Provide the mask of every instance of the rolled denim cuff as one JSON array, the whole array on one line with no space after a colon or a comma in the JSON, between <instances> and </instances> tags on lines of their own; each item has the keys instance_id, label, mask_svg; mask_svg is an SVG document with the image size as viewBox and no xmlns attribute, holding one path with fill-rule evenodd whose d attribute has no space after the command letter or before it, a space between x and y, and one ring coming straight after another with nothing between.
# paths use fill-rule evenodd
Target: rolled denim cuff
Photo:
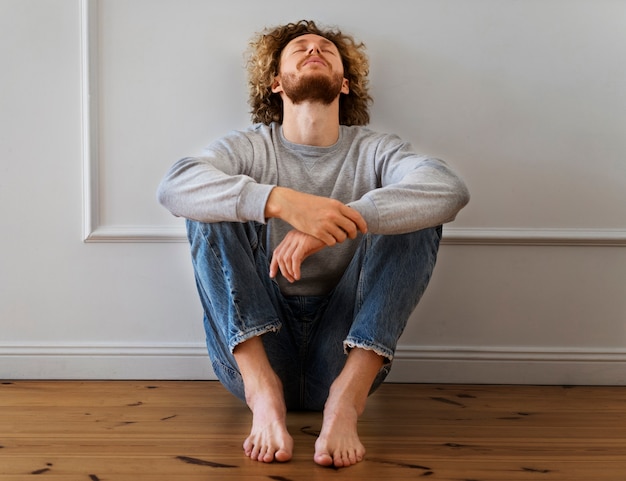
<instances>
[{"instance_id":1,"label":"rolled denim cuff","mask_svg":"<svg viewBox=\"0 0 626 481\"><path fill-rule=\"evenodd\" d=\"M228 343L229 347L231 353L234 353L236 346L254 337L260 336L272 332L278 332L282 325L280 321L276 320L268 323L264 325L248 329L245 331L241 331L231 338Z\"/></svg>"},{"instance_id":2,"label":"rolled denim cuff","mask_svg":"<svg viewBox=\"0 0 626 481\"><path fill-rule=\"evenodd\" d=\"M344 352L348 354L350 350L354 348L358 348L372 351L381 356L385 358L385 364L390 363L393 359L395 352L387 347L381 345L373 342L360 339L349 338L343 341Z\"/></svg>"}]
</instances>

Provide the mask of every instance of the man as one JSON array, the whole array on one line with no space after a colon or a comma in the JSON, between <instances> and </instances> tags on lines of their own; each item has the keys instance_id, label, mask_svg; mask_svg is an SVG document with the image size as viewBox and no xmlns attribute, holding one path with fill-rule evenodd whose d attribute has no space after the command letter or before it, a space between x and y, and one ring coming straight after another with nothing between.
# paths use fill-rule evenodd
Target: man
<instances>
[{"instance_id":1,"label":"man","mask_svg":"<svg viewBox=\"0 0 626 481\"><path fill-rule=\"evenodd\" d=\"M362 460L365 452L357 434L357 422L369 395L388 375L398 339L427 285L435 263L443 223L451 221L470 198L463 182L442 161L415 154L407 144L395 136L376 133L361 126L369 122L367 81L368 65L363 46L339 31L319 29L313 21L301 21L261 33L253 40L248 64L251 106L255 125L242 132L234 132L214 142L201 156L177 161L159 186L158 200L175 215L185 217L198 290L203 307L208 349L216 376L232 392L247 403L253 414L251 431L243 446L246 455L261 462L288 461L292 457L293 441L285 426L287 409L323 410L323 424L315 446L314 462L324 466L346 467Z\"/></svg>"}]
</instances>

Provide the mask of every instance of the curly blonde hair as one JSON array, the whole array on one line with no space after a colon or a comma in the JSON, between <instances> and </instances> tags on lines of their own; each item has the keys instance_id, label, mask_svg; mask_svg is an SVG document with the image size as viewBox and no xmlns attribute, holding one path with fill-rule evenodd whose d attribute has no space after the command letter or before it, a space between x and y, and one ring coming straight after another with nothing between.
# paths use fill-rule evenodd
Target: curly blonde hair
<instances>
[{"instance_id":1,"label":"curly blonde hair","mask_svg":"<svg viewBox=\"0 0 626 481\"><path fill-rule=\"evenodd\" d=\"M340 125L367 125L369 121L369 103L373 100L368 92L369 61L364 51L366 46L361 42L356 42L353 37L335 29L320 29L312 20L302 20L296 23L292 23L266 30L258 34L250 41L247 59L248 83L252 122L268 124L274 122L283 123L283 107L280 95L272 92L271 88L275 77L278 73L281 53L285 46L292 40L304 34L316 34L334 42L341 56L344 69L344 76L349 82L349 94L341 94L339 111Z\"/></svg>"}]
</instances>

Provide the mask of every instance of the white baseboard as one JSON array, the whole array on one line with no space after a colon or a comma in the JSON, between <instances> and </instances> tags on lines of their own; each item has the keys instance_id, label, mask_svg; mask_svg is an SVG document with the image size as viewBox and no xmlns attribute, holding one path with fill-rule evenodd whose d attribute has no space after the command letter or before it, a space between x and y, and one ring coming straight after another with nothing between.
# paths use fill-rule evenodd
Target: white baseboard
<instances>
[{"instance_id":1,"label":"white baseboard","mask_svg":"<svg viewBox=\"0 0 626 481\"><path fill-rule=\"evenodd\" d=\"M31 345L0 345L0 379L69 379L114 380L146 379L161 380L192 380L215 379L208 357L205 346L201 344L157 344L153 345L137 344L96 345L77 344L55 345Z\"/></svg>"},{"instance_id":2,"label":"white baseboard","mask_svg":"<svg viewBox=\"0 0 626 481\"><path fill-rule=\"evenodd\" d=\"M434 383L594 385L626 385L626 351L622 349L580 348L512 348L506 347L472 348L453 346L399 346L388 382ZM19 379L162 380L198 380L215 379L203 344L165 344L145 345L133 344L99 345L74 344L64 345L13 345L0 345L0 379L11 380Z\"/></svg>"},{"instance_id":3,"label":"white baseboard","mask_svg":"<svg viewBox=\"0 0 626 481\"><path fill-rule=\"evenodd\" d=\"M559 348L553 347L531 348L507 347L478 347L474 348L437 346L399 346L393 368L388 378L391 382L498 384L584 385L626 385L626 349L591 348Z\"/></svg>"}]
</instances>

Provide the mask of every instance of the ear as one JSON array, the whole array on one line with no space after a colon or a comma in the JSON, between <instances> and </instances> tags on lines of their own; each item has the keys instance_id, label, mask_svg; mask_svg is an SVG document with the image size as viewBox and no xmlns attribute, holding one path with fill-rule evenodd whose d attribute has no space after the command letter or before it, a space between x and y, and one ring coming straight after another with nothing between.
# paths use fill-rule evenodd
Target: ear
<instances>
[{"instance_id":1,"label":"ear","mask_svg":"<svg viewBox=\"0 0 626 481\"><path fill-rule=\"evenodd\" d=\"M345 94L349 94L350 91L349 86L349 80L345 78L343 78L341 93Z\"/></svg>"},{"instance_id":2,"label":"ear","mask_svg":"<svg viewBox=\"0 0 626 481\"><path fill-rule=\"evenodd\" d=\"M279 76L276 76L271 86L271 89L273 93L279 93L283 91Z\"/></svg>"}]
</instances>

